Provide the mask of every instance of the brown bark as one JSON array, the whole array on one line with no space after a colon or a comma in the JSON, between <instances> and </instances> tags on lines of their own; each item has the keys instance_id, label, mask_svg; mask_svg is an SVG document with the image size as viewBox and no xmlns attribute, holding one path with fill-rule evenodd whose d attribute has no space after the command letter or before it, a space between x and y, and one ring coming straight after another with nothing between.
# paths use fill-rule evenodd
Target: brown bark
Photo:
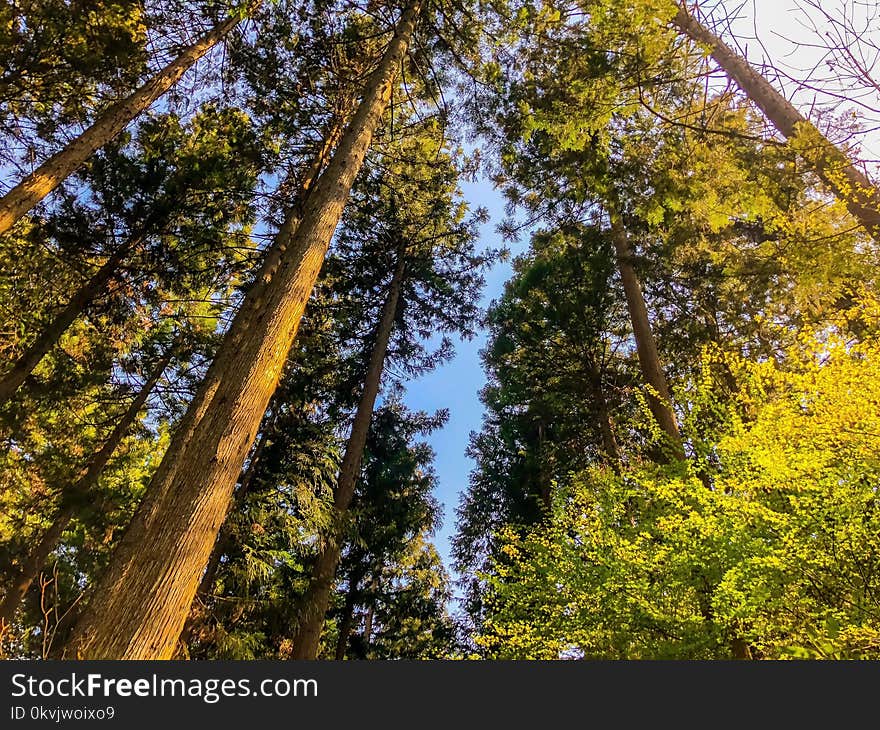
<instances>
[{"instance_id":1,"label":"brown bark","mask_svg":"<svg viewBox=\"0 0 880 730\"><path fill-rule=\"evenodd\" d=\"M733 658L737 660L753 660L754 658L752 650L748 643L736 636L730 643L731 651Z\"/></svg>"},{"instance_id":2,"label":"brown bark","mask_svg":"<svg viewBox=\"0 0 880 730\"><path fill-rule=\"evenodd\" d=\"M692 40L708 49L712 57L725 72L762 111L778 132L791 141L802 141L797 150L813 168L817 175L846 206L854 217L876 241L880 241L880 191L863 172L857 169L847 155L832 143L759 73L749 63L703 25L685 9L681 7L673 21L677 28Z\"/></svg>"},{"instance_id":3,"label":"brown bark","mask_svg":"<svg viewBox=\"0 0 880 730\"><path fill-rule=\"evenodd\" d=\"M248 298L244 305L250 308L251 313L257 312L265 303L265 290L281 264L292 240L292 233L297 231L303 214L303 206L323 169L331 153L339 141L343 130L342 122L349 112L348 104L342 103L316 154L305 171L297 192L291 205L287 209L282 227L268 251L253 285L248 292Z\"/></svg>"},{"instance_id":4,"label":"brown bark","mask_svg":"<svg viewBox=\"0 0 880 730\"><path fill-rule=\"evenodd\" d=\"M33 582L43 569L48 558L55 549L67 527L97 483L105 467L136 420L143 406L172 359L174 347L173 345L156 364L147 380L142 386L102 446L90 460L79 479L62 494L61 504L50 526L44 533L35 547L25 559L21 568L0 605L0 625L11 623L20 604Z\"/></svg>"},{"instance_id":5,"label":"brown bark","mask_svg":"<svg viewBox=\"0 0 880 730\"><path fill-rule=\"evenodd\" d=\"M224 522L196 592L196 599L208 595L212 591L218 569L224 553L229 549L231 541L231 533L228 527L228 520ZM241 505L248 493L258 461L265 445L265 438L261 438L255 449L250 462L239 482L239 488L235 490L232 504L229 511L231 513L237 510Z\"/></svg>"},{"instance_id":6,"label":"brown bark","mask_svg":"<svg viewBox=\"0 0 880 730\"><path fill-rule=\"evenodd\" d=\"M344 519L352 500L359 473L376 399L378 395L385 359L396 314L405 270L405 255L401 252L382 310L362 391L341 465L334 496L333 517L330 530L313 566L310 585L304 597L299 626L293 640L292 659L316 659L326 612L329 606L335 576L341 555L341 543L344 530Z\"/></svg>"},{"instance_id":7,"label":"brown bark","mask_svg":"<svg viewBox=\"0 0 880 730\"><path fill-rule=\"evenodd\" d=\"M227 516L224 521L198 586L193 603L178 642L183 651L189 643L193 633L206 617L205 597L212 593L222 557L231 546L231 533ZM266 444L269 431L264 431L254 449L249 462L239 479L228 514L236 512L249 492L256 469Z\"/></svg>"},{"instance_id":8,"label":"brown bark","mask_svg":"<svg viewBox=\"0 0 880 730\"><path fill-rule=\"evenodd\" d=\"M625 229L616 216L612 215L611 235L634 335L641 373L649 390L647 398L651 412L661 429L669 439L676 453L680 456L682 448L679 430L671 405L670 393L660 360L640 283L632 264L632 254Z\"/></svg>"},{"instance_id":9,"label":"brown bark","mask_svg":"<svg viewBox=\"0 0 880 730\"><path fill-rule=\"evenodd\" d=\"M147 493L115 551L103 578L99 581L67 647L67 655L88 658L162 659L173 654L204 568L225 515L237 479L269 401L276 388L304 310L351 188L384 113L420 9L420 0L415 0L403 13L396 32L379 65L368 80L362 100L333 157L303 205L299 226L291 213L277 234L278 264L268 281L263 277L247 294L201 387L148 488Z\"/></svg>"},{"instance_id":10,"label":"brown bark","mask_svg":"<svg viewBox=\"0 0 880 730\"><path fill-rule=\"evenodd\" d=\"M116 137L130 122L147 109L176 83L190 67L226 36L240 21L240 16L233 16L220 24L182 51L180 55L128 97L112 105L100 115L92 125L60 151L46 161L0 200L0 234L4 233L87 160L93 153ZM254 10L260 2L252 2L250 6Z\"/></svg>"},{"instance_id":11,"label":"brown bark","mask_svg":"<svg viewBox=\"0 0 880 730\"><path fill-rule=\"evenodd\" d=\"M230 537L227 527L228 514L236 510L238 504L248 493L259 459L265 446L267 433L263 432L255 448L247 467L240 476L233 498L199 583L194 599L178 641L177 657L186 656L186 647L199 624L206 618L202 599L212 591L222 556L229 547ZM302 205L318 177L342 131L341 120L349 110L343 101L318 150L306 168L292 203L286 212L284 226L289 230L295 229L299 223ZM253 284L248 293L249 298L245 305L256 311L262 304L266 288L279 267L289 242L288 238L279 235L268 250ZM287 182L281 188L288 187Z\"/></svg>"},{"instance_id":12,"label":"brown bark","mask_svg":"<svg viewBox=\"0 0 880 730\"><path fill-rule=\"evenodd\" d=\"M284 220L265 256L253 283L250 287L232 326L224 338L221 350L208 372L187 412L176 430L175 435L153 481L167 483L173 476L174 470L182 463L180 458L211 401L216 395L216 391L231 354L236 352L240 342L249 332L247 323L264 316L267 288L284 261L290 266L302 261L304 253L296 250L288 254L293 235L298 229L303 214L303 205L340 137L342 120L349 111L343 103L322 142L321 146L305 172L298 191L286 211ZM148 491L147 496L151 497L155 492Z\"/></svg>"},{"instance_id":13,"label":"brown bark","mask_svg":"<svg viewBox=\"0 0 880 730\"><path fill-rule=\"evenodd\" d=\"M545 427L543 421L539 420L536 428L537 432L538 476L538 482L539 496L544 514L548 516L552 513L552 493L553 481L548 469L550 456L545 453Z\"/></svg>"}]
</instances>

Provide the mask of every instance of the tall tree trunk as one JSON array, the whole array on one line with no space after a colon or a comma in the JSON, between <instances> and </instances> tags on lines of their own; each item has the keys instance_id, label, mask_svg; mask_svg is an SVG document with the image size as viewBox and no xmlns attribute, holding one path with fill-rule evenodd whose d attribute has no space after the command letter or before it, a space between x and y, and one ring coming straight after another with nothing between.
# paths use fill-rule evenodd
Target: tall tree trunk
<instances>
[{"instance_id":1,"label":"tall tree trunk","mask_svg":"<svg viewBox=\"0 0 880 730\"><path fill-rule=\"evenodd\" d=\"M353 184L386 108L421 6L421 0L414 0L402 14L396 31L380 63L367 82L363 98L332 159L305 202L299 226L290 214L275 238L281 252L277 269L264 285L259 280L246 297L202 385L149 486L147 493L116 549L67 645L67 655L87 658L161 659L172 656L202 574L226 512L235 484L271 395L275 391L306 305Z\"/></svg>"},{"instance_id":2,"label":"tall tree trunk","mask_svg":"<svg viewBox=\"0 0 880 730\"><path fill-rule=\"evenodd\" d=\"M614 431L613 423L607 401L605 397L605 392L602 381L602 373L599 365L592 358L588 358L585 363L591 396L597 411L603 451L611 463L611 467L618 473L621 463L621 455Z\"/></svg>"},{"instance_id":3,"label":"tall tree trunk","mask_svg":"<svg viewBox=\"0 0 880 730\"><path fill-rule=\"evenodd\" d=\"M204 623L206 615L205 597L212 593L223 554L231 547L232 537L227 516L224 521L198 586L194 600L178 642L184 652L197 626ZM248 493L271 430L267 429L263 431L254 449L248 464L238 480L238 487L234 492L229 514L238 511Z\"/></svg>"},{"instance_id":4,"label":"tall tree trunk","mask_svg":"<svg viewBox=\"0 0 880 730\"><path fill-rule=\"evenodd\" d=\"M355 569L349 577L349 585L339 625L339 631L335 653L335 660L340 661L344 660L350 639L351 632L354 624L354 611L357 601L359 589L359 584L362 577Z\"/></svg>"},{"instance_id":5,"label":"tall tree trunk","mask_svg":"<svg viewBox=\"0 0 880 730\"><path fill-rule=\"evenodd\" d=\"M675 416L671 408L670 392L660 360L640 283L632 265L632 254L625 229L617 216L612 214L611 234L612 242L615 248L617 264L623 286L634 335L641 373L649 389L647 399L650 410L661 429L669 439L677 457L682 455L681 439Z\"/></svg>"},{"instance_id":6,"label":"tall tree trunk","mask_svg":"<svg viewBox=\"0 0 880 730\"><path fill-rule=\"evenodd\" d=\"M222 346L180 424L153 481L167 483L172 479L175 469L182 465L181 457L212 400L232 356L238 349L241 341L249 332L248 323L265 316L267 288L283 262L290 266L302 261L304 253L295 249L288 254L294 234L298 229L303 213L303 206L329 157L339 140L342 130L342 121L350 110L342 104L332 122L317 152L304 173L299 189L288 206L281 226L265 255L254 281L250 286L232 325L223 340ZM147 496L152 496L148 489Z\"/></svg>"},{"instance_id":7,"label":"tall tree trunk","mask_svg":"<svg viewBox=\"0 0 880 730\"><path fill-rule=\"evenodd\" d=\"M254 449L249 462L237 481L238 489L234 491L232 503L227 511L201 579L178 641L177 657L187 657L187 645L200 622L204 622L205 614L201 599L212 591L222 556L229 547L228 515L236 510L238 504L247 495L266 442L268 432L264 431ZM306 168L292 202L285 214L284 229L293 230L298 226L301 214L301 207L319 176L342 131L342 120L350 110L350 104L345 101L338 105L337 112L316 153ZM277 271L289 243L289 237L278 235L266 254L256 277L248 292L248 298L244 306L249 306L252 312L257 311L262 304L266 288ZM278 397L275 393L266 411L272 410L271 402ZM282 187L289 187L286 181Z\"/></svg>"},{"instance_id":8,"label":"tall tree trunk","mask_svg":"<svg viewBox=\"0 0 880 730\"><path fill-rule=\"evenodd\" d=\"M53 521L24 561L21 568L0 605L0 625L11 623L20 604L33 582L42 570L48 558L55 549L67 527L97 483L105 467L136 420L143 406L172 359L175 345L172 345L157 363L99 451L94 454L78 480L62 494L60 507Z\"/></svg>"},{"instance_id":9,"label":"tall tree trunk","mask_svg":"<svg viewBox=\"0 0 880 730\"><path fill-rule=\"evenodd\" d=\"M801 142L797 147L798 151L813 168L817 175L846 206L854 217L876 241L880 241L880 190L852 162L840 149L833 144L744 59L682 7L678 12L673 22L687 37L709 49L712 57L725 72L762 111L778 132L790 141Z\"/></svg>"},{"instance_id":10,"label":"tall tree trunk","mask_svg":"<svg viewBox=\"0 0 880 730\"><path fill-rule=\"evenodd\" d=\"M376 399L378 395L384 364L396 314L405 270L405 255L401 252L383 306L360 399L356 411L334 494L334 512L331 526L313 567L310 584L302 603L303 607L293 644L292 659L316 659L325 616L329 606L335 576L341 555L341 545L344 529L344 519L352 500L359 473Z\"/></svg>"},{"instance_id":11,"label":"tall tree trunk","mask_svg":"<svg viewBox=\"0 0 880 730\"><path fill-rule=\"evenodd\" d=\"M543 419L539 418L536 426L537 436L537 478L540 502L545 517L549 517L552 513L553 479L549 471L548 467L550 459L550 455L546 453L545 425Z\"/></svg>"},{"instance_id":12,"label":"tall tree trunk","mask_svg":"<svg viewBox=\"0 0 880 730\"><path fill-rule=\"evenodd\" d=\"M230 546L232 537L227 517L223 524L196 593L197 597L208 595L213 588L219 566L223 555ZM260 439L252 455L250 462L240 478L238 488L235 493L228 513L233 513L240 508L249 492L257 466L264 450L267 439L265 433Z\"/></svg>"},{"instance_id":13,"label":"tall tree trunk","mask_svg":"<svg viewBox=\"0 0 880 730\"><path fill-rule=\"evenodd\" d=\"M368 655L370 642L372 637L375 608L374 604L370 604L366 612L364 622L364 628L362 638L362 644L364 653L363 658L366 659Z\"/></svg>"},{"instance_id":14,"label":"tall tree trunk","mask_svg":"<svg viewBox=\"0 0 880 730\"><path fill-rule=\"evenodd\" d=\"M0 234L4 233L86 161L93 153L116 137L134 119L147 109L176 83L190 67L226 36L241 20L241 15L234 15L214 28L182 51L180 55L128 97L112 105L100 115L92 125L60 151L46 161L0 200ZM254 10L260 4L258 0L249 4L249 9Z\"/></svg>"},{"instance_id":15,"label":"tall tree trunk","mask_svg":"<svg viewBox=\"0 0 880 730\"><path fill-rule=\"evenodd\" d=\"M34 342L16 361L10 371L0 377L0 405L11 398L42 359L52 348L70 326L82 313L95 297L104 291L115 275L122 261L143 239L143 231L131 237L109 257L101 267L74 294L68 303L56 314L52 320L42 331Z\"/></svg>"},{"instance_id":16,"label":"tall tree trunk","mask_svg":"<svg viewBox=\"0 0 880 730\"><path fill-rule=\"evenodd\" d=\"M329 158L333 150L340 141L344 119L350 114L350 99L345 99L338 104L336 113L315 155L310 162L299 182L299 188L293 196L292 204L288 206L282 226L266 254L256 278L248 293L248 297L242 308L247 306L252 316L265 305L266 288L284 260L293 238L292 234L298 230L303 214L303 207ZM288 263L296 261L291 258Z\"/></svg>"}]
</instances>

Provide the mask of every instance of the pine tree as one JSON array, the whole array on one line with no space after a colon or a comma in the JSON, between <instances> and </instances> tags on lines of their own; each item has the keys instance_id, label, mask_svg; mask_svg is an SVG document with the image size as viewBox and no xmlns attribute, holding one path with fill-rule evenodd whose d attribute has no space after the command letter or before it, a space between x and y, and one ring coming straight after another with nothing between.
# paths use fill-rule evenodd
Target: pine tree
<instances>
[{"instance_id":1,"label":"pine tree","mask_svg":"<svg viewBox=\"0 0 880 730\"><path fill-rule=\"evenodd\" d=\"M245 6L182 51L179 56L129 96L110 106L81 134L43 163L0 199L0 234L5 233L23 216L39 203L61 183L83 165L89 157L123 131L127 125L145 111L175 83L194 64L236 27L249 8Z\"/></svg>"},{"instance_id":2,"label":"pine tree","mask_svg":"<svg viewBox=\"0 0 880 730\"><path fill-rule=\"evenodd\" d=\"M380 389L386 359L413 374L433 367L451 354L446 340L436 355L423 355L418 339L433 331L470 333L476 312L471 302L482 282L479 270L489 259L473 252L473 221L464 221L464 208L456 199L456 168L438 140L436 124L428 123L422 130L418 127L406 138L381 150L386 159L375 160L378 173L368 174L355 191L354 209L341 231L339 246L328 268L330 277L339 268L361 272L357 290L347 281L345 291L382 292L373 328L363 346L365 367L362 384L334 495L334 521L313 567L312 582L305 597L297 635L293 638L294 658L315 658L342 550L343 523L354 495L372 415ZM363 303L353 302L362 314L347 314L352 324L363 319ZM405 197L409 204L403 209L399 201Z\"/></svg>"},{"instance_id":3,"label":"pine tree","mask_svg":"<svg viewBox=\"0 0 880 730\"><path fill-rule=\"evenodd\" d=\"M114 560L94 592L71 642L70 655L97 657L168 657L174 650L203 570L226 512L231 493L298 328L299 322L352 184L390 97L391 89L421 8L418 0L406 8L379 65L366 84L364 96L327 167L306 199L296 231L289 215L276 238L276 246L285 252L278 269L267 286L251 288L186 418L182 422L142 504L114 554Z\"/></svg>"},{"instance_id":4,"label":"pine tree","mask_svg":"<svg viewBox=\"0 0 880 730\"><path fill-rule=\"evenodd\" d=\"M68 257L84 254L87 262L106 254L59 308L48 316L34 340L16 345L18 352L11 368L0 379L0 402L10 399L77 318L81 317L100 298L123 287L133 275L161 281L177 280L176 286L198 279L199 258L214 256L214 265L223 265L221 246L230 244L227 239L250 223L252 212L250 202L264 154L244 115L236 110L205 107L184 127L174 115L155 118L141 125L134 153L122 149L108 150L94 161L85 182L103 204L100 210L61 210L53 219L54 235L61 253ZM235 267L235 252L223 256Z\"/></svg>"}]
</instances>

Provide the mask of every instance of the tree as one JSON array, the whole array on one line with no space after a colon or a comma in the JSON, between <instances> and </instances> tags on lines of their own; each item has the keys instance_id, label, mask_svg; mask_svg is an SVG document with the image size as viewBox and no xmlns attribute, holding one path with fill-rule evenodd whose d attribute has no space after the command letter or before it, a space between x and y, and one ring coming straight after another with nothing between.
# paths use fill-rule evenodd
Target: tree
<instances>
[{"instance_id":1,"label":"tree","mask_svg":"<svg viewBox=\"0 0 880 730\"><path fill-rule=\"evenodd\" d=\"M439 506L431 495L436 479L432 469L433 451L423 443L414 442L415 436L427 434L443 425L447 414L410 413L398 402L391 400L380 407L374 415L345 540L346 544L339 571L346 587L337 589L336 643L328 642L324 652L337 658L435 658L447 655L454 647L452 624L444 609L448 594L447 578L429 538L439 525ZM355 630L363 621L363 631Z\"/></svg>"},{"instance_id":2,"label":"tree","mask_svg":"<svg viewBox=\"0 0 880 730\"><path fill-rule=\"evenodd\" d=\"M161 96L198 60L225 37L240 21L248 9L247 5L183 50L178 57L129 96L110 106L84 132L47 160L0 199L0 234L4 233L82 165L93 154L123 131L128 124L147 109ZM251 5L259 4L260 0L256 0Z\"/></svg>"},{"instance_id":3,"label":"tree","mask_svg":"<svg viewBox=\"0 0 880 730\"><path fill-rule=\"evenodd\" d=\"M343 409L351 406L347 387L349 364L340 347L340 335L328 301L326 282L319 282L281 380L261 425L258 440L239 479L233 501L206 568L183 636L181 654L195 658L283 658L289 656L291 627L296 625L300 597L307 586L308 568L322 529L326 528L340 458Z\"/></svg>"},{"instance_id":4,"label":"tree","mask_svg":"<svg viewBox=\"0 0 880 730\"><path fill-rule=\"evenodd\" d=\"M878 196L854 140L875 88L860 19L802 2L830 21L829 74L855 83L857 96L831 126L814 107L805 115L779 93L828 83L816 69L781 85L740 51L728 7L667 0L494 0L488 4L261 0L19 0L0 9L0 160L12 187L0 209L0 545L0 653L15 658L365 659L491 658L864 658L877 656L876 416ZM453 357L453 341L485 332L483 422L466 449L475 466L459 505L453 556L464 594L463 614L452 620L450 579L431 540L441 521L433 452L424 441L446 423L447 412L416 413L403 406L403 393ZM506 253L477 245L485 211L468 209L464 178L494 182L509 204L497 232L503 244L524 239L509 280L483 317L479 304L487 266Z\"/></svg>"},{"instance_id":5,"label":"tree","mask_svg":"<svg viewBox=\"0 0 880 730\"><path fill-rule=\"evenodd\" d=\"M616 284L613 248L607 236L596 227L569 225L558 230L534 233L529 251L514 262L514 274L500 299L492 304L485 320L491 336L482 357L489 381L480 396L486 410L481 431L472 434L468 453L478 464L458 508L458 532L452 544L458 573L472 576L487 568L496 551L496 533L509 525L539 525L552 506L554 489L572 474L596 463L606 463L612 471L620 469L628 452L639 449L644 438L630 428L637 415L631 394L638 381L633 362L627 356L628 325L625 302ZM477 579L468 586L469 611L478 625L483 584Z\"/></svg>"},{"instance_id":6,"label":"tree","mask_svg":"<svg viewBox=\"0 0 880 730\"><path fill-rule=\"evenodd\" d=\"M350 595L362 597L359 615L351 614L350 630L346 634L344 616L338 630L336 659L440 659L456 658L458 650L454 624L446 609L451 596L448 578L435 548L420 535L406 543L406 552L394 562L387 562L361 591Z\"/></svg>"},{"instance_id":7,"label":"tree","mask_svg":"<svg viewBox=\"0 0 880 730\"><path fill-rule=\"evenodd\" d=\"M305 659L316 657L324 615L328 608L332 584L341 554L339 530L339 523L349 508L353 495L366 441L369 426L379 389L393 323L397 315L406 260L401 250L398 254L399 259L387 291L369 358L369 362L361 396L355 414L349 438L340 467L339 477L334 493L335 529L331 529L327 545L320 551L313 570L312 583L305 600L306 609L303 613L294 642L295 648L294 658Z\"/></svg>"},{"instance_id":8,"label":"tree","mask_svg":"<svg viewBox=\"0 0 880 730\"><path fill-rule=\"evenodd\" d=\"M501 658L697 658L871 657L877 654L876 576L876 498L871 492L875 409L866 406L874 396L852 384L873 382L875 340L872 333L853 348L849 327L859 321L874 331L871 297L860 312L838 322L839 329L830 339L804 337L786 365L730 360L742 387L734 402L712 371L717 352L706 350L693 419L712 418L718 425L702 453L713 453L712 489L704 489L693 471L685 475L646 465L632 467L620 476L598 467L579 474L558 497L551 522L522 536L508 529L502 537L497 572L490 580L491 616L478 640L491 656ZM733 654L731 636L744 642L740 653ZM712 610L707 614L702 604L707 598Z\"/></svg>"},{"instance_id":9,"label":"tree","mask_svg":"<svg viewBox=\"0 0 880 730\"><path fill-rule=\"evenodd\" d=\"M648 460L654 470L670 453L640 448L634 434L664 431L674 446L680 431L673 419L664 429L663 391L677 399L674 420L684 419L692 405L688 389L702 347L716 340L721 349L748 346L753 352L766 351L765 322L778 323L774 345L784 340L809 316L827 322L836 305L849 306L839 287L848 264L811 275L823 255L813 244L822 240L845 260L863 246L845 231L852 226L823 197L795 165L791 148L765 143L755 133L753 117L727 97L702 99L687 76L693 60L668 54L669 40L628 36L625 23L647 22L656 12L645 4L643 17L624 18L631 9L602 8L588 18L522 13L537 32L518 41L526 61L490 63L484 70L487 98L473 114L500 153L494 172L512 204L560 235L590 226L600 234L582 240L601 252L601 242L614 245L619 277L631 279L624 288L647 402L656 425L637 417L638 411L616 412L615 435L624 434L620 462L603 467L611 475ZM556 467L581 457L591 470L599 458L545 430L522 428L542 408L554 405L555 371L531 354L570 340L601 343L607 332L582 333L576 323L563 324L552 337L547 332L547 306L517 311L506 304L487 364L491 376L486 424L470 445L478 464L460 507L455 552L460 573L471 574L483 567L494 587L514 583L498 532L520 540L524 534L538 535L552 518L553 488L568 494L573 472ZM684 469L692 452L704 453L701 439L716 423L707 418L705 423L689 421L669 469ZM568 385L560 394L558 412L541 420L560 426L580 402L601 404L606 394ZM476 628L492 618L495 608L487 604L485 578L469 585L469 619ZM782 303L803 286L828 292L824 312ZM623 488L613 498L619 501L614 519L636 524L637 516ZM763 243L771 250L803 250L815 264L758 253ZM711 489L711 464L698 464L688 485ZM725 650L745 654L745 641L733 628L724 638ZM705 590L695 606L705 621L712 611ZM735 392L735 381L719 362L717 375ZM696 575L710 575L714 565L691 564ZM737 337L726 342L718 322L735 329ZM762 312L752 321L742 317L743 305ZM701 118L710 124L674 124L668 120ZM675 381L659 366L662 357L674 366ZM548 301L565 300L566 290L546 294ZM639 329L654 352L639 347ZM585 275L583 285L599 289L603 286ZM705 303L714 316L706 317L698 305ZM534 272L517 285L537 279Z\"/></svg>"},{"instance_id":10,"label":"tree","mask_svg":"<svg viewBox=\"0 0 880 730\"><path fill-rule=\"evenodd\" d=\"M741 57L683 7L678 10L673 22L677 28L695 42L707 48L717 63L767 117L780 134L784 136L812 167L815 173L840 200L844 202L852 215L875 240L880 240L880 189L860 170L777 90Z\"/></svg>"},{"instance_id":11,"label":"tree","mask_svg":"<svg viewBox=\"0 0 880 730\"><path fill-rule=\"evenodd\" d=\"M233 488L296 333L305 306L353 182L390 97L391 89L421 8L418 0L406 8L380 63L366 84L363 98L324 173L306 199L298 226L289 215L274 242L285 255L270 283L250 289L186 418L180 425L144 501L114 553L114 560L94 592L71 642L71 655L87 657L166 657L172 654L226 510Z\"/></svg>"},{"instance_id":12,"label":"tree","mask_svg":"<svg viewBox=\"0 0 880 730\"><path fill-rule=\"evenodd\" d=\"M218 255L240 228L245 228L252 221L251 199L265 152L243 113L234 109L222 110L209 106L202 109L185 125L173 114L148 120L141 125L135 152L108 149L94 160L86 179L103 205L100 210L60 210L47 226L63 256L85 255L89 264L95 250L106 255L62 305L48 316L34 340L16 344L17 353L11 368L0 379L0 402L10 399L77 318L94 305L96 299L122 287L127 273L164 281L175 280L178 287L205 277L199 274L200 258L211 257L214 265L225 265ZM235 253L223 256L235 268Z\"/></svg>"},{"instance_id":13,"label":"tree","mask_svg":"<svg viewBox=\"0 0 880 730\"><path fill-rule=\"evenodd\" d=\"M22 562L20 570L9 587L0 606L0 636L4 632L4 628L11 623L22 599L43 568L49 556L57 547L65 530L83 504L94 497L93 491L104 469L136 421L147 400L174 357L176 342L170 344L158 360L105 441L84 467L76 482L63 490L60 504L51 524Z\"/></svg>"},{"instance_id":14,"label":"tree","mask_svg":"<svg viewBox=\"0 0 880 730\"><path fill-rule=\"evenodd\" d=\"M344 270L360 272L356 289L347 281L345 291L383 291L376 327L365 342L365 374L334 494L334 524L325 536L326 543L313 566L312 583L306 596L294 645L294 658L316 658L320 636L342 550L343 522L354 495L370 424L387 359L411 373L424 372L449 356L449 342L443 341L438 355L424 358L418 339L434 332L470 334L477 311L472 303L482 283L480 272L488 258L476 255L473 248L473 222L464 223L464 207L456 201L456 170L437 135L440 130L430 122L422 129L416 127L409 137L383 152L388 157L376 161L379 172L363 181L357 192L355 213L347 219L340 237L340 245L331 263L330 275L344 261ZM352 325L364 319L363 303L354 303L360 314L347 313ZM410 202L404 210L399 204L401 197Z\"/></svg>"},{"instance_id":15,"label":"tree","mask_svg":"<svg viewBox=\"0 0 880 730\"><path fill-rule=\"evenodd\" d=\"M146 30L151 20L140 2L126 0L98 1L87 4L64 2L60 0L24 0L4 5L0 12L0 54L4 59L4 69L0 79L0 131L6 140L21 143L33 154L40 140L53 140L70 125L86 122L106 96L119 96L138 84L146 62ZM22 169L22 162L12 152L17 145L12 145L3 152L4 162Z\"/></svg>"}]
</instances>

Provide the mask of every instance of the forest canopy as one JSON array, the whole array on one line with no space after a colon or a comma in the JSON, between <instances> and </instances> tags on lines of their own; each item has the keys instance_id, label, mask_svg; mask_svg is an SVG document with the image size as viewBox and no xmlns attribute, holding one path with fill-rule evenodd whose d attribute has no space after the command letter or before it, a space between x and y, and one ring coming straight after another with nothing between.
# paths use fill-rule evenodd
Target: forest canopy
<instances>
[{"instance_id":1,"label":"forest canopy","mask_svg":"<svg viewBox=\"0 0 880 730\"><path fill-rule=\"evenodd\" d=\"M0 5L0 651L4 658L127 659L880 659L880 196L876 129L880 120L880 11L856 0L796 0L802 30L788 66L753 51L736 3L668 0L369 0L17 0ZM464 450L473 467L467 484L442 485L443 459L432 446L468 398L483 415ZM460 342L479 341L485 387L464 394L449 370ZM441 381L443 409L416 409L408 397ZM506 207L495 216L485 206L495 195Z\"/></svg>"}]
</instances>

